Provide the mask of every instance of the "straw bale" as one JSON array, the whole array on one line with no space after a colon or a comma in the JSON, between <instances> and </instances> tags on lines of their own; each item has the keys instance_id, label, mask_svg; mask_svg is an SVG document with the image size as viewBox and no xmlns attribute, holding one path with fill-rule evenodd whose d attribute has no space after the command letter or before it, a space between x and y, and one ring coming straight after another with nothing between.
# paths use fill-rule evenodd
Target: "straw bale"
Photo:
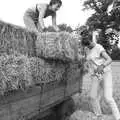
<instances>
[{"instance_id":1,"label":"straw bale","mask_svg":"<svg viewBox=\"0 0 120 120\"><path fill-rule=\"evenodd\" d=\"M77 58L78 50L78 37L77 39L71 34L67 32L51 32L41 33L37 36L36 34L25 29L21 27L10 24L0 21L0 92L2 93L13 90L18 89L23 89L23 90L27 87L32 86L38 84L46 84L50 82L56 81L67 80L73 80L78 79L79 75L79 69L77 64L71 63L67 61L73 61Z\"/></svg>"},{"instance_id":2,"label":"straw bale","mask_svg":"<svg viewBox=\"0 0 120 120\"><path fill-rule=\"evenodd\" d=\"M36 33L28 31L27 29L7 23L0 21L0 54L6 53L9 54L18 53L32 57L36 56L36 55L45 59L53 59L57 60L57 59L65 61L67 60L68 61L75 60L77 57L78 49L79 37L75 37L72 33L64 32L48 32L36 34Z\"/></svg>"},{"instance_id":3,"label":"straw bale","mask_svg":"<svg viewBox=\"0 0 120 120\"><path fill-rule=\"evenodd\" d=\"M60 61L53 61L45 60L38 58L34 57L30 57L30 58L27 56L19 54L9 55L5 54L1 56L0 57L0 92L2 93L7 92L12 90L16 90L20 89L25 90L25 88L27 88L31 86L46 84L50 83L51 82L57 81L57 82L70 80L70 81L74 80L79 79L80 73L80 69L77 64L68 63L64 63Z\"/></svg>"},{"instance_id":4,"label":"straw bale","mask_svg":"<svg viewBox=\"0 0 120 120\"><path fill-rule=\"evenodd\" d=\"M0 92L4 92L13 90L21 88L21 89L25 89L25 87L27 87L31 85L32 85L32 77L30 72L29 63L30 65L29 60L26 56L23 55L19 56L11 55L9 56L5 54L6 55L0 56Z\"/></svg>"},{"instance_id":5,"label":"straw bale","mask_svg":"<svg viewBox=\"0 0 120 120\"><path fill-rule=\"evenodd\" d=\"M63 75L65 72L65 68L66 64L65 66L64 64L60 62L50 61L46 61L42 59L38 58L30 58L30 64L32 76L33 79L35 84L39 84L44 83L46 84L53 81L61 81L63 79Z\"/></svg>"},{"instance_id":6,"label":"straw bale","mask_svg":"<svg viewBox=\"0 0 120 120\"><path fill-rule=\"evenodd\" d=\"M49 59L57 59L65 61L67 60L68 61L72 61L76 59L78 52L78 39L76 39L76 38L72 36L73 35L67 32L61 32L57 33L53 32L46 32L48 33L43 33L38 36L36 43L36 52L37 56Z\"/></svg>"},{"instance_id":7,"label":"straw bale","mask_svg":"<svg viewBox=\"0 0 120 120\"><path fill-rule=\"evenodd\" d=\"M3 53L11 54L15 52L21 53L22 54L31 56L35 56L35 43L36 37L37 37L35 33L27 31L28 30L21 27L17 26L7 23L6 23L2 21L0 21L0 54Z\"/></svg>"}]
</instances>

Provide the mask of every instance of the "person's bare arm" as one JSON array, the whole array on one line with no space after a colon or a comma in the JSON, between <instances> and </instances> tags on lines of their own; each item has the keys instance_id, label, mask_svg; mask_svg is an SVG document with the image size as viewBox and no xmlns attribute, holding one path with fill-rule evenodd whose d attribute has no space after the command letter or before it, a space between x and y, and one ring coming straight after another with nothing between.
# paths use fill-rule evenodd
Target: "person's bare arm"
<instances>
[{"instance_id":1,"label":"person's bare arm","mask_svg":"<svg viewBox=\"0 0 120 120\"><path fill-rule=\"evenodd\" d=\"M39 16L39 23L41 28L44 29L45 27L43 18L44 18L45 13L47 6L46 4L40 4L39 6L38 4Z\"/></svg>"},{"instance_id":2,"label":"person's bare arm","mask_svg":"<svg viewBox=\"0 0 120 120\"><path fill-rule=\"evenodd\" d=\"M54 31L59 31L59 29L56 23L56 14L55 12L52 16L52 22L53 28L56 30Z\"/></svg>"},{"instance_id":3,"label":"person's bare arm","mask_svg":"<svg viewBox=\"0 0 120 120\"><path fill-rule=\"evenodd\" d=\"M110 56L104 51L101 53L101 55L105 60L104 65L103 63L104 67L105 67L112 63L112 60Z\"/></svg>"},{"instance_id":4,"label":"person's bare arm","mask_svg":"<svg viewBox=\"0 0 120 120\"><path fill-rule=\"evenodd\" d=\"M100 53L102 54L101 55L105 60L105 62L101 65L98 66L97 71L97 72L101 74L102 72L103 74L103 69L109 65L111 64L112 60L110 56L104 51Z\"/></svg>"}]
</instances>

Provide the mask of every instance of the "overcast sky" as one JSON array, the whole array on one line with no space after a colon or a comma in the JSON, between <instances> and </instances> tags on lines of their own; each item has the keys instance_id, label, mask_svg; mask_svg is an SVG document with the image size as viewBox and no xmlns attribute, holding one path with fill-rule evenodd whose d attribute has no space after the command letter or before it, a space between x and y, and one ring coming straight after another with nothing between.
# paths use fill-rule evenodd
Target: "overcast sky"
<instances>
[{"instance_id":1,"label":"overcast sky","mask_svg":"<svg viewBox=\"0 0 120 120\"><path fill-rule=\"evenodd\" d=\"M50 0L1 0L0 5L0 19L7 22L18 25L23 26L24 26L23 17L25 10L31 6L37 3L49 3ZM91 14L93 12L89 11L82 11L82 4L84 0L62 0L63 4L59 11L57 13L57 22L58 24L65 23L68 25L69 25L74 28L74 26L75 28L78 24L83 25L87 19ZM46 26L51 25L51 20L49 16L48 18L44 19L45 23Z\"/></svg>"}]
</instances>

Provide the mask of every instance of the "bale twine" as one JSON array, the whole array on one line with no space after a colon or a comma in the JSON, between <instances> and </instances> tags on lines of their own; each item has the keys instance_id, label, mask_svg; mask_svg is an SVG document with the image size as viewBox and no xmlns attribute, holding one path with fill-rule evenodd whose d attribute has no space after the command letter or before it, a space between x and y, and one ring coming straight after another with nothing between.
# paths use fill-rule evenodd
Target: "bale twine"
<instances>
[{"instance_id":1,"label":"bale twine","mask_svg":"<svg viewBox=\"0 0 120 120\"><path fill-rule=\"evenodd\" d=\"M46 32L48 33L43 33L38 36L36 43L36 52L37 56L49 59L57 59L65 61L67 60L68 61L72 61L76 59L78 52L78 39L75 38L77 37L72 36L70 33L66 32L54 33L56 32Z\"/></svg>"}]
</instances>

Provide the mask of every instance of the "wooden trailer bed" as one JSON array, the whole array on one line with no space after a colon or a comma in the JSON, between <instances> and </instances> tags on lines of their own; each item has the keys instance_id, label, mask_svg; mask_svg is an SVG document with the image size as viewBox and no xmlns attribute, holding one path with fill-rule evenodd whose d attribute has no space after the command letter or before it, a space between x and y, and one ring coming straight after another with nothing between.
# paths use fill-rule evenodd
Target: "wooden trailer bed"
<instances>
[{"instance_id":1,"label":"wooden trailer bed","mask_svg":"<svg viewBox=\"0 0 120 120\"><path fill-rule=\"evenodd\" d=\"M24 92L20 90L18 91L13 91L8 93L3 96L0 96L0 120L23 120L32 119L32 118L37 116L40 118L46 116L51 111L50 108L51 108L67 99L67 98L71 96L80 90L80 76L78 79L69 81L69 80L65 82L61 81L62 82L56 82L45 85L39 86L35 86L30 88L25 91Z\"/></svg>"},{"instance_id":2,"label":"wooden trailer bed","mask_svg":"<svg viewBox=\"0 0 120 120\"><path fill-rule=\"evenodd\" d=\"M40 35L31 32L24 28L0 21L0 73L1 77L0 78L0 90L4 88L3 84L6 86L7 81L14 82L16 85L20 81L24 81L31 82L35 83L35 80L39 85L34 84L32 88L28 88L24 91L20 90L16 90L8 92L0 96L0 120L26 120L31 119L35 120L37 115L40 118L45 116L57 105L61 103L68 98L77 92L79 92L81 87L82 76L80 72L80 66L79 68L76 62L75 65L70 62L74 62L77 58L78 52L78 39L73 37L72 34L65 32L54 32L40 33ZM68 64L68 68L66 70L66 65L61 62L57 64L57 60L64 61ZM42 85L41 81L48 81L50 80L53 82L43 83Z\"/></svg>"}]
</instances>

